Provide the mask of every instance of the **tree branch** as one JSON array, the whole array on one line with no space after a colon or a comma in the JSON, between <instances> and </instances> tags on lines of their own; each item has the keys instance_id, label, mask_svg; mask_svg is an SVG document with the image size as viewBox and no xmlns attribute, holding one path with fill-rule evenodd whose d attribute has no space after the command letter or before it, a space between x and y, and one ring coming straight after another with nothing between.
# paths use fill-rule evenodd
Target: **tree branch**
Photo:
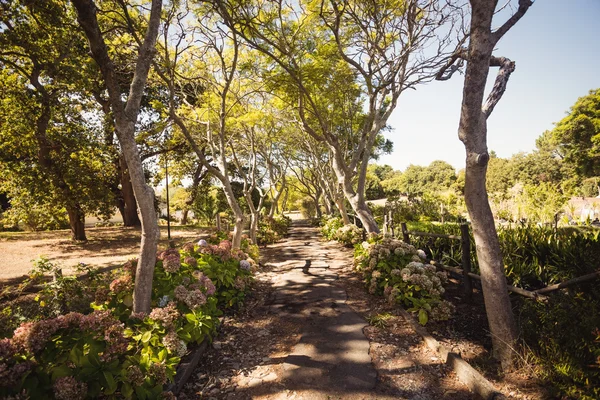
<instances>
[{"instance_id":1,"label":"tree branch","mask_svg":"<svg viewBox=\"0 0 600 400\"><path fill-rule=\"evenodd\" d=\"M482 108L482 111L486 119L488 118L504 93L510 76L515 69L515 63L509 59L504 57L496 57L492 56L490 60L490 66L498 66L500 67L492 90L488 96L485 104Z\"/></svg>"},{"instance_id":2,"label":"tree branch","mask_svg":"<svg viewBox=\"0 0 600 400\"><path fill-rule=\"evenodd\" d=\"M500 28L493 32L491 36L493 44L494 45L503 37L505 33L509 30L524 16L526 12L533 3L533 1L529 0L519 0L519 7L516 13L511 16Z\"/></svg>"}]
</instances>

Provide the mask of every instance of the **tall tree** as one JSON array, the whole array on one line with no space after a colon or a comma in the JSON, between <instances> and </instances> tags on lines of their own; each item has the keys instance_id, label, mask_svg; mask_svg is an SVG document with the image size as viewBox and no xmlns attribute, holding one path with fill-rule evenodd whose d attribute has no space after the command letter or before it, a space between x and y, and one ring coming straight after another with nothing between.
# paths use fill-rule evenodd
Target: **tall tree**
<instances>
[{"instance_id":1,"label":"tall tree","mask_svg":"<svg viewBox=\"0 0 600 400\"><path fill-rule=\"evenodd\" d=\"M160 236L157 217L154 207L154 190L146 183L142 163L135 138L135 128L149 71L155 51L156 41L159 29L162 5L162 0L152 0L148 25L144 39L140 45L134 73L131 81L127 100L123 101L122 93L112 60L99 25L97 15L98 10L93 0L71 0L77 11L79 23L88 39L92 55L101 70L108 93L115 122L115 128L129 171L131 181L140 212L142 231L140 255L136 269L133 308L134 312L149 312L151 308L151 299L153 275L156 258L157 243Z\"/></svg>"},{"instance_id":2,"label":"tall tree","mask_svg":"<svg viewBox=\"0 0 600 400\"><path fill-rule=\"evenodd\" d=\"M459 138L464 143L466 151L465 186L464 192L467 208L471 219L481 274L485 306L492 337L494 355L501 363L504 370L512 369L517 337L517 330L508 294L499 242L492 212L489 204L486 186L486 172L489 156L487 146L487 119L505 91L508 79L515 68L515 63L504 57L497 57L492 55L494 49L499 40L522 18L533 3L529 0L519 0L517 11L496 30L492 30L492 20L496 12L498 0L470 0L471 10L470 32L468 48L458 50L444 68L438 73L438 79L448 79L460 64L455 64L459 59L467 62L463 91L463 96L459 128ZM500 67L493 89L483 105L484 93L490 66Z\"/></svg>"},{"instance_id":3,"label":"tall tree","mask_svg":"<svg viewBox=\"0 0 600 400\"><path fill-rule=\"evenodd\" d=\"M333 169L347 199L369 232L378 232L379 228L365 202L365 184L367 168L377 136L384 127L402 92L424 81L431 80L443 62L446 49L450 46L455 32L451 27L454 7L445 6L445 2L411 0L399 2L361 1L268 1L264 0L242 1L212 1L226 23L252 46L271 58L282 72L279 85L287 93L289 103L296 109L306 132L318 141L326 143L331 151Z\"/></svg>"},{"instance_id":4,"label":"tall tree","mask_svg":"<svg viewBox=\"0 0 600 400\"><path fill-rule=\"evenodd\" d=\"M551 133L551 138L558 146L558 150L564 158L565 163L575 168L576 172L583 177L590 177L600 175L600 89L591 90L589 94L578 99L576 103L572 106L569 114L558 123Z\"/></svg>"},{"instance_id":5,"label":"tall tree","mask_svg":"<svg viewBox=\"0 0 600 400\"><path fill-rule=\"evenodd\" d=\"M55 207L66 207L73 240L86 240L84 217L86 213L109 213L110 192L105 190L112 178L112 169L102 167L107 160L107 152L99 140L98 129L83 116L94 112L85 89L88 58L83 35L73 33L73 15L68 10L66 0L54 0L45 2L12 1L0 3L0 62L2 87L0 113L2 145L2 166L10 170L10 181L15 183L10 191L13 197L28 193L33 203Z\"/></svg>"}]
</instances>

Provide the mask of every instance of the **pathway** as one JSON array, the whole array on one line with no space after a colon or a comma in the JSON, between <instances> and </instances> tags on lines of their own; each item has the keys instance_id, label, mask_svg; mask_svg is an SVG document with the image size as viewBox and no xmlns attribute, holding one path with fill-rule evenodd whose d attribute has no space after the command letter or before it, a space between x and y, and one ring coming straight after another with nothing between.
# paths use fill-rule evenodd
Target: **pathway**
<instances>
[{"instance_id":1,"label":"pathway","mask_svg":"<svg viewBox=\"0 0 600 400\"><path fill-rule=\"evenodd\" d=\"M261 251L264 269L258 273L256 287L243 313L225 319L222 331L179 399L263 399L267 400L296 399L324 400L329 399L468 399L473 398L425 347L421 340L401 318L391 319L389 328L376 328L367 324L365 316L379 311L381 301L366 294L363 285L357 278L348 275L352 264L352 255L336 243L319 241L317 229L295 220L287 239Z\"/></svg>"}]
</instances>

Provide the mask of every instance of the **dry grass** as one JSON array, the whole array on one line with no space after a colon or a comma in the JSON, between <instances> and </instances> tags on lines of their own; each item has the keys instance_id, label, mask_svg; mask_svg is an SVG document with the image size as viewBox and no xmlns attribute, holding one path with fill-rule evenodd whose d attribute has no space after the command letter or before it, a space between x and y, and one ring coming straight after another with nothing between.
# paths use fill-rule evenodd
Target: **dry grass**
<instances>
[{"instance_id":1,"label":"dry grass","mask_svg":"<svg viewBox=\"0 0 600 400\"><path fill-rule=\"evenodd\" d=\"M86 228L88 241L84 243L75 242L69 239L71 231L65 230L38 232L0 232L0 283L25 275L32 267L32 260L36 259L42 255L55 262L62 265L65 273L72 271L74 266L81 262L95 267L106 267L122 263L129 259L137 256L140 242L140 231L132 228L118 227ZM171 237L177 244L198 238L207 234L207 229L183 227L171 227ZM161 238L160 245L165 246L168 244L166 227L161 227Z\"/></svg>"}]
</instances>

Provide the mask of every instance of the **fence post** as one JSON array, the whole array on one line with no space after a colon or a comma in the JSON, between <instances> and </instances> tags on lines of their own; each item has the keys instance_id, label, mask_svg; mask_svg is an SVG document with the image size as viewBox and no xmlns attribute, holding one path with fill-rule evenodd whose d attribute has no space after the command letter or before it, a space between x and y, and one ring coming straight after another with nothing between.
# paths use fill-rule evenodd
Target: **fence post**
<instances>
[{"instance_id":1,"label":"fence post","mask_svg":"<svg viewBox=\"0 0 600 400\"><path fill-rule=\"evenodd\" d=\"M461 233L461 245L463 277L464 302L470 302L472 298L472 284L471 279L468 274L471 272L470 247L470 242L469 227L466 223L460 225Z\"/></svg>"},{"instance_id":2,"label":"fence post","mask_svg":"<svg viewBox=\"0 0 600 400\"><path fill-rule=\"evenodd\" d=\"M383 230L383 234L384 236L388 236L388 231L387 227L388 227L387 217L388 219L387 215L384 215L383 225L382 230Z\"/></svg>"},{"instance_id":3,"label":"fence post","mask_svg":"<svg viewBox=\"0 0 600 400\"><path fill-rule=\"evenodd\" d=\"M410 244L410 238L409 236L407 227L405 222L402 222L401 225L402 232L403 236L403 240L408 244Z\"/></svg>"}]
</instances>

